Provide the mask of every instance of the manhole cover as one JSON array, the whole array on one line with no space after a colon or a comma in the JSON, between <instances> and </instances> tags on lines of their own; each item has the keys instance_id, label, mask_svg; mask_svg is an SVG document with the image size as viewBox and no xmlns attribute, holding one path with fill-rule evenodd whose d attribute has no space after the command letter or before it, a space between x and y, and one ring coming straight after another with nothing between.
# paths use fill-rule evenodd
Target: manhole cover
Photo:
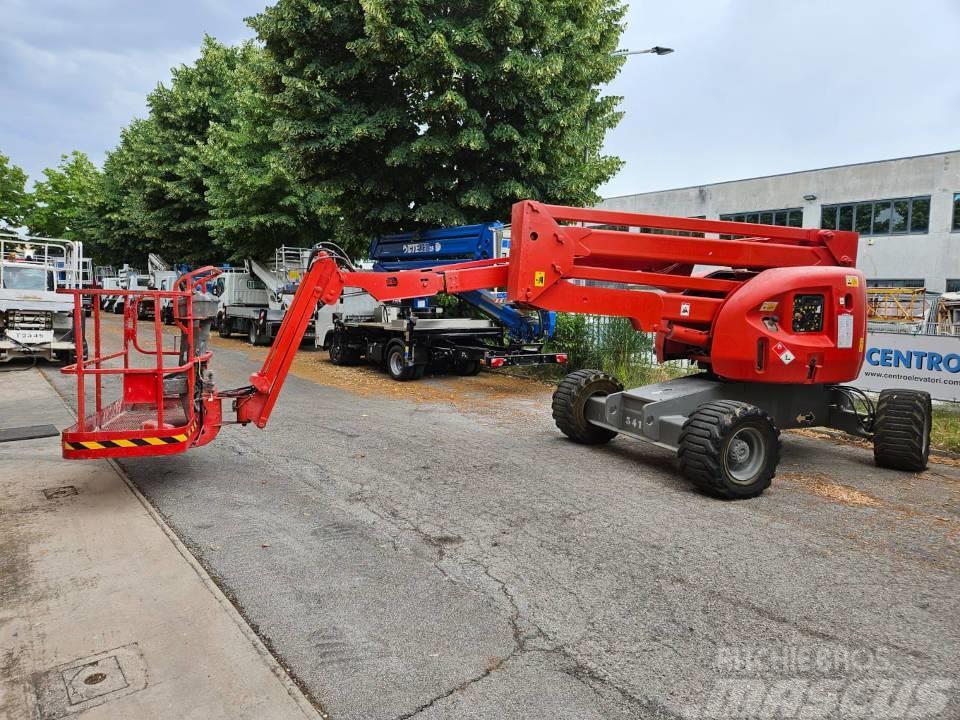
<instances>
[{"instance_id":1,"label":"manhole cover","mask_svg":"<svg viewBox=\"0 0 960 720\"><path fill-rule=\"evenodd\" d=\"M43 489L43 493L47 500L51 500L79 494L76 487L71 485L52 488Z\"/></svg>"},{"instance_id":2,"label":"manhole cover","mask_svg":"<svg viewBox=\"0 0 960 720\"><path fill-rule=\"evenodd\" d=\"M41 720L55 720L96 706L143 689L146 685L146 667L137 643L129 645L86 658L82 658L41 673L34 674L34 683Z\"/></svg>"},{"instance_id":3,"label":"manhole cover","mask_svg":"<svg viewBox=\"0 0 960 720\"><path fill-rule=\"evenodd\" d=\"M74 705L126 688L128 685L116 656L108 657L62 671L61 676L67 691L70 704Z\"/></svg>"}]
</instances>

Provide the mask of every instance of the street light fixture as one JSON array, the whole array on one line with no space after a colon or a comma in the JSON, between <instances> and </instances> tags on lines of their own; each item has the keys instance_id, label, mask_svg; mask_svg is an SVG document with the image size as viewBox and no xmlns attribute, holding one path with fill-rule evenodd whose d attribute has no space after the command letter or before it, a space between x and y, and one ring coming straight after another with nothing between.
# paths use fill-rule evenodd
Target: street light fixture
<instances>
[{"instance_id":1,"label":"street light fixture","mask_svg":"<svg viewBox=\"0 0 960 720\"><path fill-rule=\"evenodd\" d=\"M632 51L626 48L613 51L609 54L613 56L627 56L643 54L654 54L659 56L666 55L673 53L675 49L659 46L656 46L643 50ZM584 161L589 162L589 149L584 147ZM589 131L589 117L586 121L586 127Z\"/></svg>"},{"instance_id":2,"label":"street light fixture","mask_svg":"<svg viewBox=\"0 0 960 720\"><path fill-rule=\"evenodd\" d=\"M621 56L625 56L643 54L667 55L673 53L675 49L659 46L655 46L650 48L642 50L632 51L628 49L619 49L610 54Z\"/></svg>"}]
</instances>

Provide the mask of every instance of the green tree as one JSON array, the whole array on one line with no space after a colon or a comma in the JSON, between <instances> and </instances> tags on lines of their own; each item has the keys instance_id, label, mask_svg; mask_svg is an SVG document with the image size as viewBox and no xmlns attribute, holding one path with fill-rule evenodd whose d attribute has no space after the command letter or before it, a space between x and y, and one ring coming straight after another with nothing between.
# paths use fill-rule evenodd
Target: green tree
<instances>
[{"instance_id":1,"label":"green tree","mask_svg":"<svg viewBox=\"0 0 960 720\"><path fill-rule=\"evenodd\" d=\"M130 263L142 265L145 255L152 250L163 253L167 230L171 220L162 213L166 200L163 184L156 172L161 156L157 125L149 118L135 120L121 132L121 140L117 148L107 154L104 164L102 187L97 213L100 245L112 264Z\"/></svg>"},{"instance_id":2,"label":"green tree","mask_svg":"<svg viewBox=\"0 0 960 720\"><path fill-rule=\"evenodd\" d=\"M311 189L313 203L354 249L371 233L507 217L511 203L526 198L578 205L596 202L595 189L621 166L619 159L600 154L605 132L619 121L618 98L601 96L597 87L613 79L624 58L611 55L622 30L623 5L617 0L472 0L453 4L431 0L332 0L321 4L308 0L282 0L250 20L269 54L263 82L276 118L274 127L296 179Z\"/></svg>"},{"instance_id":3,"label":"green tree","mask_svg":"<svg viewBox=\"0 0 960 720\"><path fill-rule=\"evenodd\" d=\"M205 150L211 126L216 124L227 125L234 112L235 73L242 56L241 49L224 45L206 36L196 64L174 68L169 87L161 84L148 95L147 102L150 112L148 118L134 121L124 132L119 147L108 155L104 168L103 226L106 244L119 256L116 260L142 264L146 253L157 252L173 262L199 262L216 260L228 254L213 244L210 231L211 216L207 201L205 179L211 173Z\"/></svg>"},{"instance_id":4,"label":"green tree","mask_svg":"<svg viewBox=\"0 0 960 720\"><path fill-rule=\"evenodd\" d=\"M264 52L251 41L239 47L240 56L232 77L231 116L210 124L207 143L201 156L205 169L204 182L209 215L208 226L210 235L231 260L250 256L264 258L280 245L300 245L314 242L320 229L314 213L309 210L309 193L294 183L284 163L280 146L273 136L270 106L260 87Z\"/></svg>"},{"instance_id":5,"label":"green tree","mask_svg":"<svg viewBox=\"0 0 960 720\"><path fill-rule=\"evenodd\" d=\"M22 225L24 215L29 207L30 199L26 191L27 175L21 168L11 163L9 157L0 153L0 227L18 228Z\"/></svg>"},{"instance_id":6,"label":"green tree","mask_svg":"<svg viewBox=\"0 0 960 720\"><path fill-rule=\"evenodd\" d=\"M101 176L100 171L83 152L74 151L68 155L62 155L58 167L43 170L44 179L34 184L30 206L22 220L32 235L86 241L94 241L93 215L99 199Z\"/></svg>"}]
</instances>

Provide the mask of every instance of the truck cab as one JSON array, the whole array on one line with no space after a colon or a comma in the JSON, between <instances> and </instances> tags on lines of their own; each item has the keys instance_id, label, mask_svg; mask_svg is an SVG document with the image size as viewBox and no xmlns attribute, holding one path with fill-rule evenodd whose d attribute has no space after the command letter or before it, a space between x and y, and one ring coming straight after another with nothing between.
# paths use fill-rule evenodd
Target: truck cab
<instances>
[{"instance_id":1,"label":"truck cab","mask_svg":"<svg viewBox=\"0 0 960 720\"><path fill-rule=\"evenodd\" d=\"M74 361L74 310L72 297L56 292L60 288L80 288L84 281L84 265L82 257L82 244L65 241L54 242L4 233L0 238L0 362L26 357L69 363Z\"/></svg>"}]
</instances>

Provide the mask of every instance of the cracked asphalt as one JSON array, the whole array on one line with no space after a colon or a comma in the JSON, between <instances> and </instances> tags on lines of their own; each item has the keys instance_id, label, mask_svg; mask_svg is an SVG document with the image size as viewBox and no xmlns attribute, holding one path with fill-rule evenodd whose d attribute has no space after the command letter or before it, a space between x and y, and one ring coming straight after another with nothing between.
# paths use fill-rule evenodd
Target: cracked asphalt
<instances>
[{"instance_id":1,"label":"cracked asphalt","mask_svg":"<svg viewBox=\"0 0 960 720\"><path fill-rule=\"evenodd\" d=\"M851 683L865 678L944 679L950 692L934 717L960 717L960 663L960 467L936 463L919 476L879 470L867 448L785 434L780 474L769 492L757 499L729 504L698 495L676 474L670 453L625 438L594 449L567 442L552 425L548 389L530 382L528 395L503 406L471 401L469 378L428 378L423 388L463 389L463 402L450 403L372 396L318 383L303 373L290 377L267 429L226 427L212 444L179 456L123 461L122 467L200 560L314 702L331 718L665 718L734 717L734 709L715 711L716 688L730 678L808 681L827 676ZM257 361L240 341L218 341L214 362L219 387L244 385ZM824 668L783 662L791 652L824 651L849 662ZM69 399L73 384L46 367L51 382ZM863 717L837 706L823 717ZM358 387L369 380L371 370L356 369ZM739 661L762 657L760 667Z\"/></svg>"}]
</instances>

